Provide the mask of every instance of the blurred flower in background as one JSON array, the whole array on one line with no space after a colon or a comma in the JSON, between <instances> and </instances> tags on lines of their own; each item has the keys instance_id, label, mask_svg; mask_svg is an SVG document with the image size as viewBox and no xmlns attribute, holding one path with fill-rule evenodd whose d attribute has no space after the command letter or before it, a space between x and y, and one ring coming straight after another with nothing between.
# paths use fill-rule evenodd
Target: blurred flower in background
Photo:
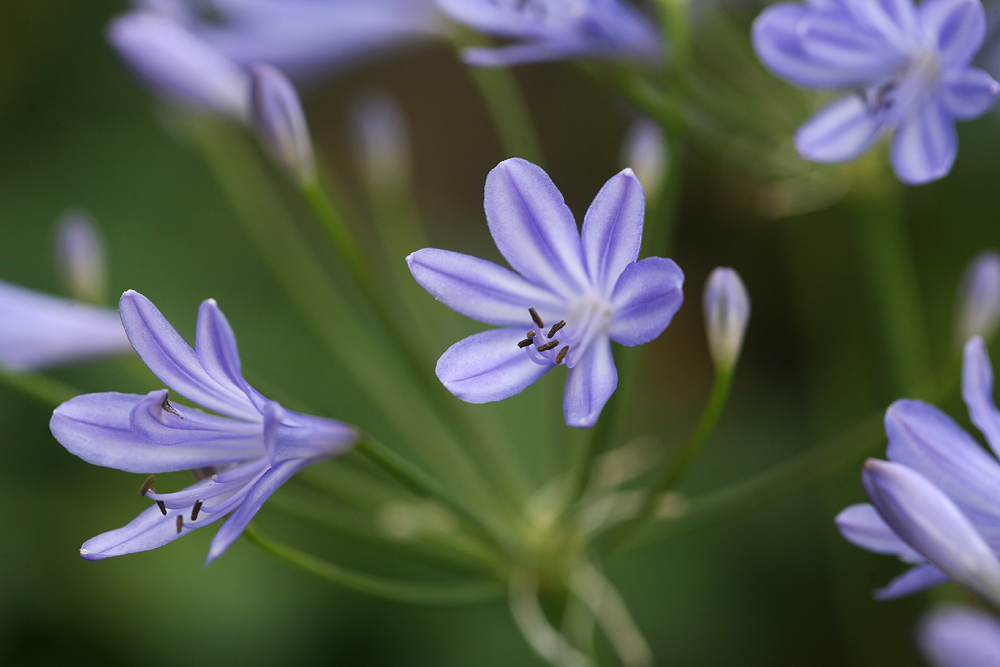
<instances>
[{"instance_id":1,"label":"blurred flower in background","mask_svg":"<svg viewBox=\"0 0 1000 667\"><path fill-rule=\"evenodd\" d=\"M932 667L1000 667L1000 620L987 612L959 605L948 605L934 609L922 618L916 630L916 638L921 651Z\"/></svg>"}]
</instances>

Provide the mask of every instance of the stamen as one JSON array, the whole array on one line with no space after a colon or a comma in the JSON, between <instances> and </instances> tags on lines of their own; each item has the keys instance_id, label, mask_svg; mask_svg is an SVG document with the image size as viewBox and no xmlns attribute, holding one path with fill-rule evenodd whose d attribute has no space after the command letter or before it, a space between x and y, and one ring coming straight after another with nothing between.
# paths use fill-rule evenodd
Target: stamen
<instances>
[{"instance_id":1,"label":"stamen","mask_svg":"<svg viewBox=\"0 0 1000 667\"><path fill-rule=\"evenodd\" d=\"M151 489L151 485L155 482L155 475L149 475L144 482L137 493L142 496L145 496L147 492Z\"/></svg>"},{"instance_id":2,"label":"stamen","mask_svg":"<svg viewBox=\"0 0 1000 667\"><path fill-rule=\"evenodd\" d=\"M561 320L553 326L547 333L547 337L551 339L554 335L557 332L564 327L567 323L563 320Z\"/></svg>"},{"instance_id":3,"label":"stamen","mask_svg":"<svg viewBox=\"0 0 1000 667\"><path fill-rule=\"evenodd\" d=\"M569 346L567 345L562 348L557 355L556 360L555 358L555 363L558 364L562 363L568 352Z\"/></svg>"},{"instance_id":4,"label":"stamen","mask_svg":"<svg viewBox=\"0 0 1000 667\"><path fill-rule=\"evenodd\" d=\"M528 309L533 321L540 329L544 329L545 327L544 323L535 309L533 307Z\"/></svg>"},{"instance_id":5,"label":"stamen","mask_svg":"<svg viewBox=\"0 0 1000 667\"><path fill-rule=\"evenodd\" d=\"M156 503L158 506L160 510L163 515L167 515L167 510L165 506L165 502L162 500L157 500Z\"/></svg>"},{"instance_id":6,"label":"stamen","mask_svg":"<svg viewBox=\"0 0 1000 667\"><path fill-rule=\"evenodd\" d=\"M542 352L547 351L553 349L559 345L559 340L554 340L537 347L538 351Z\"/></svg>"},{"instance_id":7,"label":"stamen","mask_svg":"<svg viewBox=\"0 0 1000 667\"><path fill-rule=\"evenodd\" d=\"M519 348L524 348L531 345L533 343L533 339L530 337L519 342L518 345Z\"/></svg>"},{"instance_id":8,"label":"stamen","mask_svg":"<svg viewBox=\"0 0 1000 667\"><path fill-rule=\"evenodd\" d=\"M536 336L537 332L533 330L526 332L526 337L528 338L532 338Z\"/></svg>"},{"instance_id":9,"label":"stamen","mask_svg":"<svg viewBox=\"0 0 1000 667\"><path fill-rule=\"evenodd\" d=\"M183 515L178 514L176 520L176 530L179 535L182 532L183 526Z\"/></svg>"},{"instance_id":10,"label":"stamen","mask_svg":"<svg viewBox=\"0 0 1000 667\"><path fill-rule=\"evenodd\" d=\"M204 501L198 500L193 507L191 514L191 521L195 521L199 513Z\"/></svg>"},{"instance_id":11,"label":"stamen","mask_svg":"<svg viewBox=\"0 0 1000 667\"><path fill-rule=\"evenodd\" d=\"M168 402L169 394L167 394L164 399L162 406L163 409L177 416L182 419L185 418Z\"/></svg>"}]
</instances>

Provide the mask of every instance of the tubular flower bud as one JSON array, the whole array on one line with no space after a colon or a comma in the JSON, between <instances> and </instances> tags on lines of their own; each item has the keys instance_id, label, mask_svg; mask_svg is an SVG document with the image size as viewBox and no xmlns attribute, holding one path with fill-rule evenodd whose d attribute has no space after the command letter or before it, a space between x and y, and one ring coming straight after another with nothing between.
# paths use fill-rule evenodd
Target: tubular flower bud
<instances>
[{"instance_id":1,"label":"tubular flower bud","mask_svg":"<svg viewBox=\"0 0 1000 667\"><path fill-rule=\"evenodd\" d=\"M710 275L706 283L703 305L709 348L713 361L718 369L727 370L734 366L739 356L751 309L748 293L738 273L733 269L726 267L717 267Z\"/></svg>"},{"instance_id":2,"label":"tubular flower bud","mask_svg":"<svg viewBox=\"0 0 1000 667\"><path fill-rule=\"evenodd\" d=\"M958 298L958 309L956 321L956 335L959 345L963 345L970 338L978 335L988 340L992 337L1000 320L1000 253L991 250L982 252L970 263L963 277Z\"/></svg>"},{"instance_id":3,"label":"tubular flower bud","mask_svg":"<svg viewBox=\"0 0 1000 667\"><path fill-rule=\"evenodd\" d=\"M103 241L91 218L85 212L72 210L64 213L57 224L55 242L57 264L67 289L71 296L80 300L95 303L101 302L105 294L107 278L106 274L105 251Z\"/></svg>"},{"instance_id":4,"label":"tubular flower bud","mask_svg":"<svg viewBox=\"0 0 1000 667\"><path fill-rule=\"evenodd\" d=\"M287 169L297 181L305 183L315 179L315 164L312 146L306 121L300 100L293 85L281 71L267 64L257 64L251 67L250 108L250 117L259 137L275 159Z\"/></svg>"}]
</instances>

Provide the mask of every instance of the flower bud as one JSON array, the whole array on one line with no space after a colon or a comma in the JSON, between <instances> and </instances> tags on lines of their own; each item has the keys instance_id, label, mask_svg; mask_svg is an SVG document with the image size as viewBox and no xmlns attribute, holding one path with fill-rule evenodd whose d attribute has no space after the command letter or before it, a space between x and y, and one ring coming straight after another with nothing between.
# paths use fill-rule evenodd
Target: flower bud
<instances>
[{"instance_id":1,"label":"flower bud","mask_svg":"<svg viewBox=\"0 0 1000 667\"><path fill-rule=\"evenodd\" d=\"M107 33L108 41L130 68L158 94L175 103L199 110L222 114L241 121L246 118L249 79L246 73L232 60L169 17L152 11L134 11L119 17L110 23Z\"/></svg>"},{"instance_id":2,"label":"flower bud","mask_svg":"<svg viewBox=\"0 0 1000 667\"><path fill-rule=\"evenodd\" d=\"M406 183L409 177L411 166L410 145L404 113L396 101L385 92L372 91L362 97L355 103L352 115L353 134L356 156L366 182L384 188L397 188Z\"/></svg>"},{"instance_id":3,"label":"flower bud","mask_svg":"<svg viewBox=\"0 0 1000 667\"><path fill-rule=\"evenodd\" d=\"M988 340L992 337L1000 320L1000 253L991 250L980 253L970 264L966 270L961 283L957 300L958 306L955 331L958 345L962 346L972 336L978 335Z\"/></svg>"},{"instance_id":4,"label":"flower bud","mask_svg":"<svg viewBox=\"0 0 1000 667\"><path fill-rule=\"evenodd\" d=\"M632 125L623 141L620 153L620 162L622 167L631 167L642 185L648 201L654 201L658 195L660 187L667 174L669 167L669 156L662 129L658 124L647 118L641 118Z\"/></svg>"},{"instance_id":5,"label":"flower bud","mask_svg":"<svg viewBox=\"0 0 1000 667\"><path fill-rule=\"evenodd\" d=\"M251 67L250 114L252 122L260 138L275 159L291 172L294 178L302 184L315 180L315 162L307 124L300 100L293 85L281 71L267 64L257 64Z\"/></svg>"},{"instance_id":6,"label":"flower bud","mask_svg":"<svg viewBox=\"0 0 1000 667\"><path fill-rule=\"evenodd\" d=\"M710 274L705 288L703 305L710 353L718 370L729 370L735 365L740 353L751 308L748 293L737 272L729 267L718 267Z\"/></svg>"},{"instance_id":7,"label":"flower bud","mask_svg":"<svg viewBox=\"0 0 1000 667\"><path fill-rule=\"evenodd\" d=\"M102 302L106 293L107 280L104 245L101 236L90 218L84 211L71 210L63 213L56 227L55 242L55 250L58 269L68 293L78 300L96 303Z\"/></svg>"}]
</instances>

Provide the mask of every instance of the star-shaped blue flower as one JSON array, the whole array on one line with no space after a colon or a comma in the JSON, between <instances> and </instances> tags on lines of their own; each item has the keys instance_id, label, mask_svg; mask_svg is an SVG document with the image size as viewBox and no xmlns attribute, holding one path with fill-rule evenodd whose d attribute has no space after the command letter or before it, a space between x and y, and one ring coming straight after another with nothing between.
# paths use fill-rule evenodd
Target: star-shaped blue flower
<instances>
[{"instance_id":1,"label":"star-shaped blue flower","mask_svg":"<svg viewBox=\"0 0 1000 667\"><path fill-rule=\"evenodd\" d=\"M425 248L406 257L413 276L430 294L454 310L482 322L504 327L470 336L450 347L437 362L437 376L454 395L473 404L500 400L518 393L555 367L565 365L569 370L564 396L564 416L568 425L585 428L593 426L618 383L610 341L632 346L652 341L665 329L683 302L683 273L672 260L652 256L637 262L641 244L645 203L642 186L629 168L616 175L605 184L586 213L581 234L559 191L540 167L517 158L502 162L490 172L485 185L485 211L491 234L513 271L486 260L441 249Z\"/></svg>"},{"instance_id":2,"label":"star-shaped blue flower","mask_svg":"<svg viewBox=\"0 0 1000 667\"><path fill-rule=\"evenodd\" d=\"M131 290L122 296L119 307L122 323L137 353L158 378L177 393L219 414L210 414L169 402L167 389L155 390L144 396L110 392L78 396L56 408L50 423L52 433L65 448L90 463L140 473L192 470L200 479L188 488L172 493L158 493L146 485L141 491L155 503L125 526L90 539L81 548L82 557L92 560L153 549L232 513L213 539L206 564L219 556L237 539L269 496L297 471L314 462L345 452L357 439L357 431L351 426L332 420L291 412L258 393L243 379L233 330L213 299L202 303L198 315L196 347L192 349L147 298Z\"/></svg>"},{"instance_id":3,"label":"star-shaped blue flower","mask_svg":"<svg viewBox=\"0 0 1000 667\"><path fill-rule=\"evenodd\" d=\"M753 24L753 42L760 60L775 73L803 87L820 89L849 88L854 92L828 105L798 130L795 141L801 156L819 162L847 162L864 152L892 131L891 161L898 178L907 184L921 184L942 178L950 171L958 149L955 121L973 119L991 109L1000 91L1000 86L985 71L968 65L982 45L987 24L980 0L926 0L916 8L911 0L809 0L804 4L784 3L767 8Z\"/></svg>"}]
</instances>

